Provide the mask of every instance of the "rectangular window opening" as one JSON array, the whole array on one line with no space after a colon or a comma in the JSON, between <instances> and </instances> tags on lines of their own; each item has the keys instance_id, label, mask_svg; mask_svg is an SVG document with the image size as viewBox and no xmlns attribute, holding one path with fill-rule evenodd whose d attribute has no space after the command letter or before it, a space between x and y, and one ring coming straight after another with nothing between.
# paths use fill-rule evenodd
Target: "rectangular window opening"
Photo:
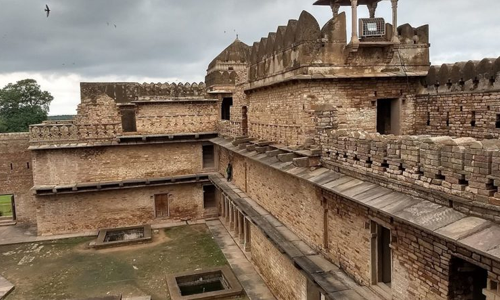
<instances>
[{"instance_id":1,"label":"rectangular window opening","mask_svg":"<svg viewBox=\"0 0 500 300\"><path fill-rule=\"evenodd\" d=\"M486 300L486 297L483 293L483 289L487 288L488 278L488 274L487 270L456 257L452 257L450 261L450 272L449 276L450 288L450 299Z\"/></svg>"},{"instance_id":2,"label":"rectangular window opening","mask_svg":"<svg viewBox=\"0 0 500 300\"><path fill-rule=\"evenodd\" d=\"M122 120L122 126L123 132L135 132L137 131L136 122L136 114L135 109L123 109L121 110Z\"/></svg>"},{"instance_id":3,"label":"rectangular window opening","mask_svg":"<svg viewBox=\"0 0 500 300\"><path fill-rule=\"evenodd\" d=\"M215 166L214 147L213 145L204 145L203 144L202 149L203 155L202 153L203 159L203 168L205 169L214 168Z\"/></svg>"},{"instance_id":4,"label":"rectangular window opening","mask_svg":"<svg viewBox=\"0 0 500 300\"><path fill-rule=\"evenodd\" d=\"M426 125L429 126L430 126L431 120L431 116L430 112L427 112L427 120Z\"/></svg>"},{"instance_id":5,"label":"rectangular window opening","mask_svg":"<svg viewBox=\"0 0 500 300\"><path fill-rule=\"evenodd\" d=\"M233 104L233 98L231 97L227 98L223 98L221 108L221 119L224 120L230 120L231 115L230 114L231 108Z\"/></svg>"},{"instance_id":6,"label":"rectangular window opening","mask_svg":"<svg viewBox=\"0 0 500 300\"><path fill-rule=\"evenodd\" d=\"M470 121L471 127L475 127L476 125L476 112L474 111L472 111L471 122Z\"/></svg>"},{"instance_id":7,"label":"rectangular window opening","mask_svg":"<svg viewBox=\"0 0 500 300\"><path fill-rule=\"evenodd\" d=\"M496 117L496 121L495 126L497 129L500 128L500 114L497 114Z\"/></svg>"},{"instance_id":8,"label":"rectangular window opening","mask_svg":"<svg viewBox=\"0 0 500 300\"><path fill-rule=\"evenodd\" d=\"M401 108L399 99L382 99L377 101L377 131L381 134L391 134L400 135L400 118L401 114L400 112Z\"/></svg>"}]
</instances>

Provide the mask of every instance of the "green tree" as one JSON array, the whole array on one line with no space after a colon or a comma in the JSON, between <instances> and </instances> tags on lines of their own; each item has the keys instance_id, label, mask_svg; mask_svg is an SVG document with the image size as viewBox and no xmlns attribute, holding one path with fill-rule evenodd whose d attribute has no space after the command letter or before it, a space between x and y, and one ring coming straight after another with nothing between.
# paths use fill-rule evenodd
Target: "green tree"
<instances>
[{"instance_id":1,"label":"green tree","mask_svg":"<svg viewBox=\"0 0 500 300\"><path fill-rule=\"evenodd\" d=\"M0 89L0 132L19 132L28 131L29 125L41 123L47 119L50 104L54 97L48 91L42 91L36 80L30 79L26 79L17 82L14 84L10 83L2 89Z\"/></svg>"}]
</instances>

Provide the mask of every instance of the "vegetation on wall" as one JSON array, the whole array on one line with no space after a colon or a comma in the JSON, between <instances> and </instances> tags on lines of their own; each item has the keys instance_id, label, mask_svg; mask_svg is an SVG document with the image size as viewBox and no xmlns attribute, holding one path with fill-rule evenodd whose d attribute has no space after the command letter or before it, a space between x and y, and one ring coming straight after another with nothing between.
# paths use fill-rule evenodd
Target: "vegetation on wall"
<instances>
[{"instance_id":1,"label":"vegetation on wall","mask_svg":"<svg viewBox=\"0 0 500 300\"><path fill-rule=\"evenodd\" d=\"M54 97L47 91L42 91L36 80L30 79L18 81L14 84L10 83L2 89L0 89L0 132L23 132L28 131L30 125L40 123L46 120L48 113L50 104Z\"/></svg>"}]
</instances>

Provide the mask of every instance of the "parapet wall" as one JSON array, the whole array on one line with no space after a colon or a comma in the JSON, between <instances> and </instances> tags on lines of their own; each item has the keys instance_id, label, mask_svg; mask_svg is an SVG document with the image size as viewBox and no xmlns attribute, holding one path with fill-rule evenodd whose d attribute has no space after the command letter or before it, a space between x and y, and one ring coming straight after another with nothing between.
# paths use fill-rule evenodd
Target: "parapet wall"
<instances>
[{"instance_id":1,"label":"parapet wall","mask_svg":"<svg viewBox=\"0 0 500 300\"><path fill-rule=\"evenodd\" d=\"M387 23L387 36L379 38L379 40L366 40L371 43L371 47L360 47L355 50L351 49L347 42L346 31L346 16L343 12L325 24L322 29L314 17L304 10L298 20L289 20L287 26L281 26L274 32L269 33L267 37L263 37L259 42L255 42L250 52L250 66L249 75L250 87L299 76L348 77L366 77L370 75L374 77L390 72L392 76L406 76L405 73L414 76L425 76L429 65L429 26L422 26L414 29L409 23L398 27L401 44L391 44L392 34L392 25ZM402 60L407 71L401 69ZM278 77L273 79L263 80L270 77Z\"/></svg>"},{"instance_id":2,"label":"parapet wall","mask_svg":"<svg viewBox=\"0 0 500 300\"><path fill-rule=\"evenodd\" d=\"M444 64L440 66L432 66L424 82L426 87L416 96L415 105L415 134L429 134L434 136L473 137L479 139L500 138L500 58L496 59L484 59L480 61L459 62L454 64Z\"/></svg>"},{"instance_id":3,"label":"parapet wall","mask_svg":"<svg viewBox=\"0 0 500 300\"><path fill-rule=\"evenodd\" d=\"M342 168L344 167L361 174L396 180L401 183L441 192L459 197L462 202L471 202L472 206L486 207L500 206L500 195L498 187L500 186L500 140L489 140L479 141L472 138L460 138L420 136L384 136L379 134L356 131L350 132L342 130L322 134L323 156L323 162ZM499 209L485 209L476 211L467 211L467 213L482 215L487 214L498 214Z\"/></svg>"},{"instance_id":4,"label":"parapet wall","mask_svg":"<svg viewBox=\"0 0 500 300\"><path fill-rule=\"evenodd\" d=\"M431 66L425 81L425 85L428 89L428 93L440 93L485 90L500 89L500 79L498 78L500 70L500 57L498 58L486 58L480 61L458 62L454 64L443 64L440 66Z\"/></svg>"},{"instance_id":5,"label":"parapet wall","mask_svg":"<svg viewBox=\"0 0 500 300\"><path fill-rule=\"evenodd\" d=\"M133 82L125 83L82 83L80 84L81 90L81 99L91 98L92 99L102 94L106 94L118 103L128 103L137 100L141 97L159 96L165 98L181 98L200 99L207 98L205 83L145 83L141 84Z\"/></svg>"}]
</instances>

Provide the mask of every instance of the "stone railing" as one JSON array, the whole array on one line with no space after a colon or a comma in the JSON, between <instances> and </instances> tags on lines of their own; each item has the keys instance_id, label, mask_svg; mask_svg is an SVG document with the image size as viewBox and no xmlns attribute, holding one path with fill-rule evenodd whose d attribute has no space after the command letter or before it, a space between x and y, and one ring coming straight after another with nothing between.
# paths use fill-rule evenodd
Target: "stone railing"
<instances>
[{"instance_id":1,"label":"stone railing","mask_svg":"<svg viewBox=\"0 0 500 300\"><path fill-rule=\"evenodd\" d=\"M225 120L222 120L218 122L218 124L217 128L220 135L225 136L236 137L241 136L243 135L241 122Z\"/></svg>"},{"instance_id":2,"label":"stone railing","mask_svg":"<svg viewBox=\"0 0 500 300\"><path fill-rule=\"evenodd\" d=\"M345 167L361 174L368 175L373 174L395 180L400 183L417 185L427 189L439 191L461 197L466 201L473 201L500 206L500 195L499 191L500 181L500 140L490 140L478 141L472 138L460 138L420 136L385 136L374 133L360 132L350 132L343 130L338 130L322 136L323 154L323 160L326 164L330 163L341 168Z\"/></svg>"},{"instance_id":3,"label":"stone railing","mask_svg":"<svg viewBox=\"0 0 500 300\"><path fill-rule=\"evenodd\" d=\"M119 124L81 124L77 125L70 121L65 122L48 122L41 124L30 126L30 143L35 144L56 144L93 141L113 140L119 132L120 128Z\"/></svg>"}]
</instances>

